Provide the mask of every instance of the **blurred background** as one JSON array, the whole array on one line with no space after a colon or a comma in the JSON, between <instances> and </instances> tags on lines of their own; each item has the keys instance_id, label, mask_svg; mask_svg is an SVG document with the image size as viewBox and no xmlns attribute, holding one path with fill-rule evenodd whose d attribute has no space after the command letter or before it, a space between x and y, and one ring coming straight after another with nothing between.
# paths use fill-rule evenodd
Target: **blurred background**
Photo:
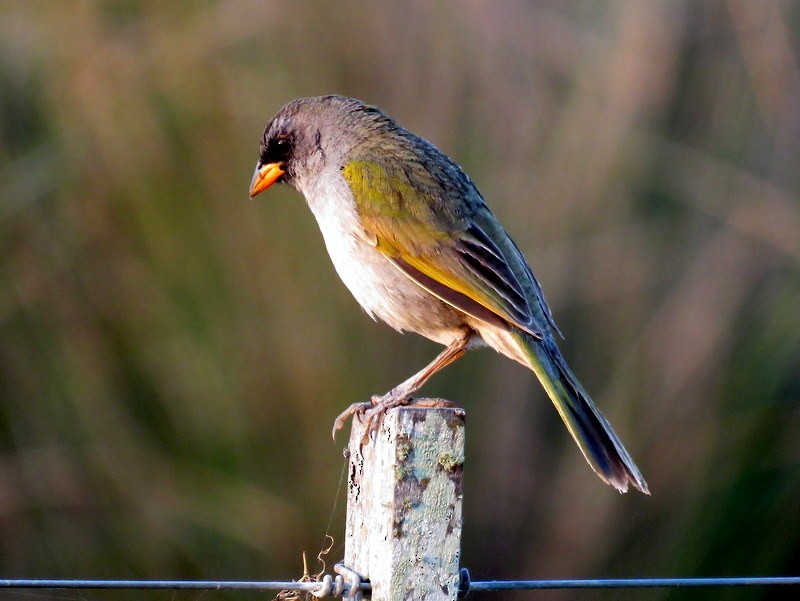
<instances>
[{"instance_id":1,"label":"blurred background","mask_svg":"<svg viewBox=\"0 0 800 601\"><path fill-rule=\"evenodd\" d=\"M570 1L320 3L243 0L188 2L6 1L0 4L0 573L1 577L297 579L302 573L301 552L317 555L327 530L337 539L330 559L343 556L344 489L339 489L346 433L331 443L331 421L347 404L387 390L429 361L440 348L414 335L401 336L366 317L333 272L315 222L298 193L281 186L250 202L247 191L263 127L280 106L296 97L339 92L377 105L461 162L530 260L564 334L563 352L627 445L650 484L653 496L620 495L593 476L531 372L488 350L474 352L432 380L424 392L463 403L469 417L463 560L475 579L800 574L800 3L787 1ZM720 599L722 591L540 592L546 599ZM725 599L776 599L786 590L727 590ZM136 598L197 599L201 593L143 593ZM83 592L69 599L130 598L130 593ZM476 594L474 599L534 598L529 594ZM206 593L206 598L253 596Z\"/></svg>"}]
</instances>

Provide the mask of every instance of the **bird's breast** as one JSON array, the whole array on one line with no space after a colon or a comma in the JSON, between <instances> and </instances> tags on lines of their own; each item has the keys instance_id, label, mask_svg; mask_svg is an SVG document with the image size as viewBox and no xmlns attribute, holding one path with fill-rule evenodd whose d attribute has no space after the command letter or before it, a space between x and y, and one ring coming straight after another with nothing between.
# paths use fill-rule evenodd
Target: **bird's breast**
<instances>
[{"instance_id":1,"label":"bird's breast","mask_svg":"<svg viewBox=\"0 0 800 601\"><path fill-rule=\"evenodd\" d=\"M448 344L463 334L465 326L463 315L418 285L405 275L371 243L362 226L349 187L343 182L344 188L335 185L306 194L309 205L316 218L330 257L339 276L358 302L370 316L383 321L399 331L413 331L443 344Z\"/></svg>"}]
</instances>

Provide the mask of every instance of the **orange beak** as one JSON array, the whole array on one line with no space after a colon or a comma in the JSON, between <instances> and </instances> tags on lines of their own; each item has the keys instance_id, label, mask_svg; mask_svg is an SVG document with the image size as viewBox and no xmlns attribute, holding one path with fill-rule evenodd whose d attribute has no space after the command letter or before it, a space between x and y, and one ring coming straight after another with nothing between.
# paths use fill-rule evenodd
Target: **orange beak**
<instances>
[{"instance_id":1,"label":"orange beak","mask_svg":"<svg viewBox=\"0 0 800 601\"><path fill-rule=\"evenodd\" d=\"M249 194L251 199L272 185L285 173L280 163L270 163L263 165L259 163L256 167L250 186Z\"/></svg>"}]
</instances>

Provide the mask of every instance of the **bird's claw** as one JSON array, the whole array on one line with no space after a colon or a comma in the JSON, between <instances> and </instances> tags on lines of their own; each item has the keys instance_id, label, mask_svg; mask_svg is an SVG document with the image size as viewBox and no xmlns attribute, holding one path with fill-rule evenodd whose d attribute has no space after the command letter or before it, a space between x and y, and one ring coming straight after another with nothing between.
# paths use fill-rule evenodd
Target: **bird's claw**
<instances>
[{"instance_id":1,"label":"bird's claw","mask_svg":"<svg viewBox=\"0 0 800 601\"><path fill-rule=\"evenodd\" d=\"M373 401L367 401L363 402L357 402L352 404L346 409L338 415L333 424L332 432L332 436L335 441L336 432L343 428L348 419L354 416L358 416L360 421L362 420L362 416L370 409L373 407Z\"/></svg>"},{"instance_id":2,"label":"bird's claw","mask_svg":"<svg viewBox=\"0 0 800 601\"><path fill-rule=\"evenodd\" d=\"M336 418L333 425L332 434L334 438L337 431L343 428L348 419L358 417L359 421L365 425L364 433L361 442L362 448L379 429L384 415L389 409L410 404L415 402L409 394L399 394L390 392L382 396L376 395L371 397L370 401L353 403Z\"/></svg>"},{"instance_id":3,"label":"bird's claw","mask_svg":"<svg viewBox=\"0 0 800 601\"><path fill-rule=\"evenodd\" d=\"M361 442L362 448L379 429L383 418L387 411L395 407L411 405L426 408L438 408L451 407L460 408L456 403L442 399L414 399L410 395L397 392L390 392L382 396L374 395L369 401L353 403L335 419L332 432L334 439L337 431L343 428L347 420L352 417L358 419L365 427Z\"/></svg>"},{"instance_id":4,"label":"bird's claw","mask_svg":"<svg viewBox=\"0 0 800 601\"><path fill-rule=\"evenodd\" d=\"M374 434L376 434L380 427L383 419L387 411L393 408L407 405L413 402L412 396L405 394L398 395L390 393L383 396L374 395L367 405L371 405L359 417L361 421L365 426L361 442L362 447L367 444Z\"/></svg>"}]
</instances>

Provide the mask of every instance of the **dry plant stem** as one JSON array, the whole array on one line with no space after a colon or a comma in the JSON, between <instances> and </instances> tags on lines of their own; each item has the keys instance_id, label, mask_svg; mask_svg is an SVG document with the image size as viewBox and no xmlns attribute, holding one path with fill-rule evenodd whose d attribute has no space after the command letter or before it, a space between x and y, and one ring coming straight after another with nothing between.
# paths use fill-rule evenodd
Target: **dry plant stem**
<instances>
[{"instance_id":1,"label":"dry plant stem","mask_svg":"<svg viewBox=\"0 0 800 601\"><path fill-rule=\"evenodd\" d=\"M421 370L384 395L375 395L369 401L353 403L336 418L333 425L332 434L335 440L336 432L344 427L347 420L352 416L357 415L362 420L366 420L367 426L362 444L367 442L369 438L379 427L382 416L391 408L411 404L413 400L411 396L418 390L437 372L463 356L467 349L468 343L472 333L471 332L457 339L443 350L434 360ZM434 406L430 403L424 403L420 406ZM441 407L449 405L442 404L437 406Z\"/></svg>"}]
</instances>

